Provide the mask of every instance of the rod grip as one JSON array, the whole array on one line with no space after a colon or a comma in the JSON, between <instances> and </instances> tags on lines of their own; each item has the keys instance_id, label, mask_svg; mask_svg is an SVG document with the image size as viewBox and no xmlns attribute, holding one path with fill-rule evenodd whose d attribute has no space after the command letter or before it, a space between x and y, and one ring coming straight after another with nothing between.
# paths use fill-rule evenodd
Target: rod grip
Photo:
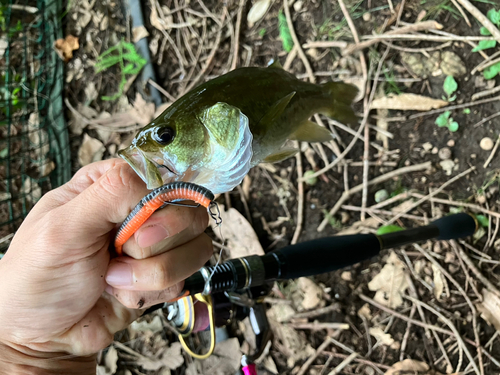
<instances>
[{"instance_id":1,"label":"rod grip","mask_svg":"<svg viewBox=\"0 0 500 375\"><path fill-rule=\"evenodd\" d=\"M456 214L443 217L431 223L438 228L439 232L438 240L448 240L461 238L470 236L474 234L477 229L478 225L477 221L472 215L465 213L460 213Z\"/></svg>"}]
</instances>

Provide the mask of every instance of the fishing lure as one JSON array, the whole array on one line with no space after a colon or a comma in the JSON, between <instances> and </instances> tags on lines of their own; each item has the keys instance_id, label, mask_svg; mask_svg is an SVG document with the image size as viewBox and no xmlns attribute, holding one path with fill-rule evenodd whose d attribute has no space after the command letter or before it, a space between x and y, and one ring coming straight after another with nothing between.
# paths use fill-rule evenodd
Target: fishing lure
<instances>
[{"instance_id":1,"label":"fishing lure","mask_svg":"<svg viewBox=\"0 0 500 375\"><path fill-rule=\"evenodd\" d=\"M127 217L120 227L115 237L114 246L118 255L122 255L122 248L125 243L141 226L155 211L164 207L169 204L181 201L190 200L210 210L210 206L214 203L214 194L209 190L197 184L180 181L176 181L162 186L152 191L143 198L135 207ZM212 217L214 215L209 211Z\"/></svg>"}]
</instances>

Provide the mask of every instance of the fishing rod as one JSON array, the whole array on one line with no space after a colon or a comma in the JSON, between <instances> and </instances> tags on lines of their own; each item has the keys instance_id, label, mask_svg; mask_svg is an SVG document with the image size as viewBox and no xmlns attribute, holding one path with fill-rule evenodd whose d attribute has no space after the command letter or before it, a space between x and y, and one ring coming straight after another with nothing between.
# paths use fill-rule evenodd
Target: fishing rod
<instances>
[{"instance_id":1,"label":"fishing rod","mask_svg":"<svg viewBox=\"0 0 500 375\"><path fill-rule=\"evenodd\" d=\"M441 240L457 239L473 235L479 226L475 216L464 213L460 213L443 217L425 226L380 235L372 234L362 234L326 237L285 247L261 256L254 255L228 260L216 266L206 266L185 280L183 297L174 302L153 306L145 314L163 307L167 312L167 318L179 332L179 338L185 350L193 357L203 359L211 355L215 346L215 328L224 326L233 319L242 319L248 315L258 343L256 352L242 357L242 367L246 374L256 374L254 361L259 357L272 336L262 300L269 290L270 283L277 280L285 280L325 273L353 265L376 256L383 250L432 239ZM189 348L184 339L192 333L210 331L210 345L205 354L197 354Z\"/></svg>"}]
</instances>

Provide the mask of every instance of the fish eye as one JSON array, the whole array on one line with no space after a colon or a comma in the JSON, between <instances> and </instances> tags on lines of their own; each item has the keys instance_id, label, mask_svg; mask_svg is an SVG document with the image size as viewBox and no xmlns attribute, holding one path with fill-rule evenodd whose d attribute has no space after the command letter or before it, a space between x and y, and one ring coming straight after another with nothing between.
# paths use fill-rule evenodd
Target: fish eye
<instances>
[{"instance_id":1,"label":"fish eye","mask_svg":"<svg viewBox=\"0 0 500 375\"><path fill-rule=\"evenodd\" d=\"M169 126L159 127L155 134L154 135L154 140L160 144L165 146L169 144L174 140L175 136L175 132L173 128Z\"/></svg>"}]
</instances>

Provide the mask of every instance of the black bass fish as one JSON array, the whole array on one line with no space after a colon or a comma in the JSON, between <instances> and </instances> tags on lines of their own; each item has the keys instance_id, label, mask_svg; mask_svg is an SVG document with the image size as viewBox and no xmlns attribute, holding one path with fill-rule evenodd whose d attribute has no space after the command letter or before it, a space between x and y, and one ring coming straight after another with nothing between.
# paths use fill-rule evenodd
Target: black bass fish
<instances>
[{"instance_id":1,"label":"black bass fish","mask_svg":"<svg viewBox=\"0 0 500 375\"><path fill-rule=\"evenodd\" d=\"M119 152L120 156L125 159L147 184L150 190L174 181L184 181L199 184L216 194L229 191L239 184L251 168L261 162L279 162L295 154L298 150L284 147L286 140L296 140L310 142L322 142L332 140L332 134L326 129L308 120L313 114L320 113L342 122L354 123L357 119L351 107L358 89L350 84L332 82L317 84L303 82L284 70L276 63L267 68L250 67L237 69L201 85L186 94L171 105L157 118L138 133L129 147Z\"/></svg>"}]
</instances>

